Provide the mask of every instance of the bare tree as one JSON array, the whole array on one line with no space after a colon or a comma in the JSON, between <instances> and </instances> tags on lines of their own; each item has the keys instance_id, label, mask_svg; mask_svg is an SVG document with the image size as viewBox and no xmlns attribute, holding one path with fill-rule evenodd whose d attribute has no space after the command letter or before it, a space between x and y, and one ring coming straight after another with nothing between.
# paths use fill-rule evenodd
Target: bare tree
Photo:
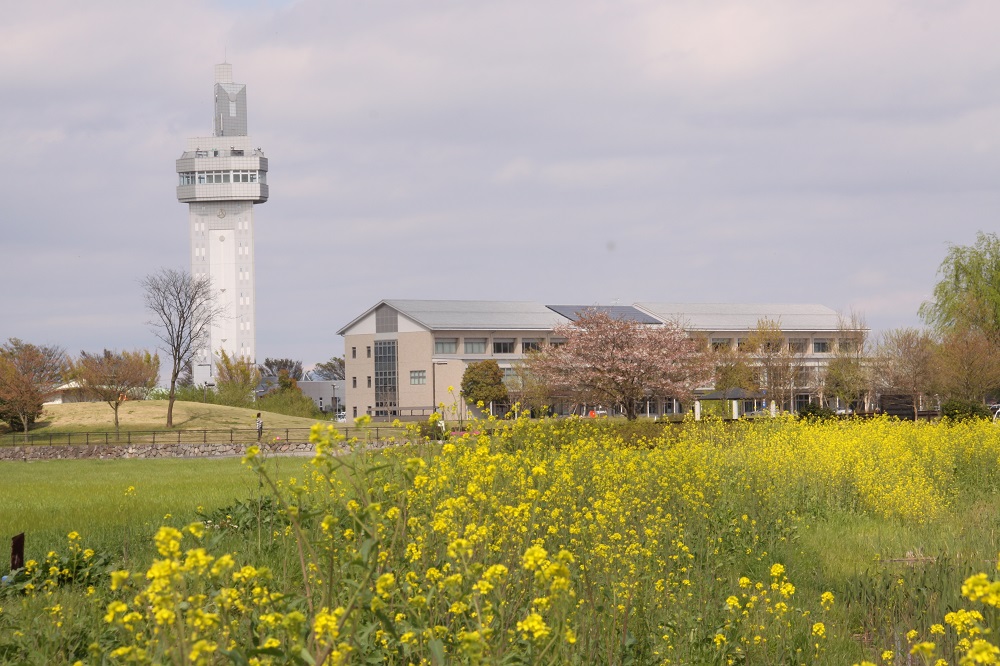
<instances>
[{"instance_id":1,"label":"bare tree","mask_svg":"<svg viewBox=\"0 0 1000 666\"><path fill-rule=\"evenodd\" d=\"M557 327L554 334L567 340L563 345L547 345L541 351L526 358L525 363L532 374L551 388L554 394L570 397L595 404L620 405L630 421L638 417L638 405L650 397L687 398L698 384L707 381L711 375L710 359L702 344L688 337L680 327L672 323L659 327L653 327L629 320L613 318L602 312L588 311L572 324Z\"/></svg>"},{"instance_id":2,"label":"bare tree","mask_svg":"<svg viewBox=\"0 0 1000 666\"><path fill-rule=\"evenodd\" d=\"M147 322L169 356L171 365L166 426L172 427L172 412L175 400L178 378L186 364L193 362L194 356L198 350L207 346L213 321L224 314L222 308L213 301L210 281L206 278L196 278L186 272L165 268L141 280L147 309L152 313L153 319Z\"/></svg>"},{"instance_id":3,"label":"bare tree","mask_svg":"<svg viewBox=\"0 0 1000 666\"><path fill-rule=\"evenodd\" d=\"M147 351L131 351L114 352L105 349L103 354L90 354L82 352L72 371L74 377L80 384L85 394L107 403L113 409L116 436L119 432L119 406L127 400L143 399L156 384L159 375L160 361L158 355L151 354Z\"/></svg>"},{"instance_id":4,"label":"bare tree","mask_svg":"<svg viewBox=\"0 0 1000 666\"><path fill-rule=\"evenodd\" d=\"M68 366L66 354L61 348L53 346L40 346L24 342L16 338L10 338L0 349L0 415L14 427L22 427L26 437L30 426L41 413L44 400L61 384Z\"/></svg>"},{"instance_id":5,"label":"bare tree","mask_svg":"<svg viewBox=\"0 0 1000 666\"><path fill-rule=\"evenodd\" d=\"M1000 356L996 353L997 348L988 335L979 329L968 327L957 327L945 332L937 346L937 358L938 378L942 391L951 398L972 402L982 403L988 394L1000 388Z\"/></svg>"},{"instance_id":6,"label":"bare tree","mask_svg":"<svg viewBox=\"0 0 1000 666\"><path fill-rule=\"evenodd\" d=\"M883 334L876 353L877 373L881 386L885 390L909 396L911 400L914 418L918 417L920 397L930 390L935 380L935 370L934 343L928 331L912 328L901 328L887 331Z\"/></svg>"}]
</instances>

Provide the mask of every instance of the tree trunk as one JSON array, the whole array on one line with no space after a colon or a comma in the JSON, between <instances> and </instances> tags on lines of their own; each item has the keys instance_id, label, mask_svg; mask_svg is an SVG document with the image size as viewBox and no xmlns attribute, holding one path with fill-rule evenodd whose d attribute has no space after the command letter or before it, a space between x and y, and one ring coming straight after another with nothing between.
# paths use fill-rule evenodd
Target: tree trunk
<instances>
[{"instance_id":1,"label":"tree trunk","mask_svg":"<svg viewBox=\"0 0 1000 666\"><path fill-rule=\"evenodd\" d=\"M175 400L177 375L176 370L172 374L170 388L168 398L168 405L166 423L166 427L171 428L172 426L172 412Z\"/></svg>"},{"instance_id":2,"label":"tree trunk","mask_svg":"<svg viewBox=\"0 0 1000 666\"><path fill-rule=\"evenodd\" d=\"M114 417L114 421L116 433L116 440L120 439L119 432L119 417L118 413L119 409L119 403L115 402L113 405Z\"/></svg>"}]
</instances>

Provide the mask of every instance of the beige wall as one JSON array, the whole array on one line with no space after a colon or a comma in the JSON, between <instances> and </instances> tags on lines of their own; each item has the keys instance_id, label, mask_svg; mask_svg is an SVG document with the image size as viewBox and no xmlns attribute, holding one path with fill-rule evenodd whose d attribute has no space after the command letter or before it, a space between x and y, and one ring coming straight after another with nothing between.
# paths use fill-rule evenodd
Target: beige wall
<instances>
[{"instance_id":1,"label":"beige wall","mask_svg":"<svg viewBox=\"0 0 1000 666\"><path fill-rule=\"evenodd\" d=\"M355 407L359 416L365 414L370 408L375 411L375 390L368 388L367 379L371 375L374 387L374 358L368 358L368 348L374 346L375 339L395 339L397 343L397 368L398 406L403 418L413 415L428 414L436 404L444 403L449 417L459 408L459 391L466 366L471 362L492 359L505 366L522 359L522 340L527 339L545 341L551 340L551 333L546 331L428 331L400 314L398 333L375 334L374 317L373 313L352 325L350 333L345 334L346 409L348 418L353 418ZM436 338L454 338L458 341L456 354L434 354ZM465 354L464 338L486 339L486 352L481 354ZM493 341L515 339L515 354L493 354ZM425 384L411 384L411 371L424 371ZM357 388L351 381L357 378Z\"/></svg>"},{"instance_id":2,"label":"beige wall","mask_svg":"<svg viewBox=\"0 0 1000 666\"><path fill-rule=\"evenodd\" d=\"M551 331L429 331L401 314L398 320L399 333L375 334L375 311L353 325L345 337L346 405L348 418L352 418L356 407L358 416L375 409L375 388L368 388L368 376L374 381L374 359L367 356L376 339L397 339L397 372L398 406L402 418L429 414L435 404L444 402L449 418L454 412L464 371L468 363L490 359L496 360L503 368L523 359L522 343L525 338L546 342L552 340ZM838 333L833 331L795 332L784 333L786 338L808 338L810 347L802 360L815 371L828 363L837 344ZM735 346L737 338L749 337L750 331L691 331L693 335L709 338L731 338ZM435 339L457 338L457 348L454 354L435 353ZM493 354L493 343L496 339L516 340L515 354ZM486 339L486 352L479 354L466 354L464 344L465 338ZM831 353L813 354L812 345L815 338L830 339ZM425 384L411 384L411 374L415 370L425 372ZM358 385L355 389L351 380L356 376ZM449 386L455 387L452 395L447 390Z\"/></svg>"}]
</instances>

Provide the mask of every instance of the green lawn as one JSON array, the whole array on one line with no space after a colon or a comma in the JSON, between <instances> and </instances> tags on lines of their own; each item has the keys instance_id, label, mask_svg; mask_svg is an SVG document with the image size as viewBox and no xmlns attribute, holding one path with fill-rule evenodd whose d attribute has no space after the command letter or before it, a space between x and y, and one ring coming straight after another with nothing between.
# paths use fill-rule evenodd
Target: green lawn
<instances>
[{"instance_id":1,"label":"green lawn","mask_svg":"<svg viewBox=\"0 0 1000 666\"><path fill-rule=\"evenodd\" d=\"M117 552L130 549L136 553L148 551L151 536L170 513L169 523L180 524L194 520L199 507L209 511L258 494L258 479L235 458L187 459L58 460L39 462L0 462L0 543L5 551L10 538L21 532L26 533L26 558L42 559L49 550L64 550L69 531L79 531L86 546ZM278 477L301 475L304 458L275 458L271 462Z\"/></svg>"}]
</instances>

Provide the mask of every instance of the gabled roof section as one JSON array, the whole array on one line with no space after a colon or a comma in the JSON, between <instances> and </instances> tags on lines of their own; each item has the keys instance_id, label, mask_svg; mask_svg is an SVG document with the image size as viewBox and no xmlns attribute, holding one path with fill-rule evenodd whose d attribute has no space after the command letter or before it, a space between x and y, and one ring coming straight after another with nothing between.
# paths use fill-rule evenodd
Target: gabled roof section
<instances>
[{"instance_id":1,"label":"gabled roof section","mask_svg":"<svg viewBox=\"0 0 1000 666\"><path fill-rule=\"evenodd\" d=\"M605 305L547 305L548 308L572 321L578 320L581 315L589 311L595 311L605 314L614 319L620 320L633 321L638 323L655 325L663 323L654 317L632 306L615 305L611 306Z\"/></svg>"},{"instance_id":2,"label":"gabled roof section","mask_svg":"<svg viewBox=\"0 0 1000 666\"><path fill-rule=\"evenodd\" d=\"M837 312L825 306L809 304L725 304L644 302L635 304L636 307L662 320L676 321L687 331L739 331L752 329L764 318L778 322L783 331L835 331L839 329L840 318Z\"/></svg>"},{"instance_id":3,"label":"gabled roof section","mask_svg":"<svg viewBox=\"0 0 1000 666\"><path fill-rule=\"evenodd\" d=\"M387 305L413 321L430 330L487 330L548 330L568 322L567 318L538 303L522 301L413 300L392 299L381 301L338 331L341 336L357 322L383 304Z\"/></svg>"}]
</instances>

